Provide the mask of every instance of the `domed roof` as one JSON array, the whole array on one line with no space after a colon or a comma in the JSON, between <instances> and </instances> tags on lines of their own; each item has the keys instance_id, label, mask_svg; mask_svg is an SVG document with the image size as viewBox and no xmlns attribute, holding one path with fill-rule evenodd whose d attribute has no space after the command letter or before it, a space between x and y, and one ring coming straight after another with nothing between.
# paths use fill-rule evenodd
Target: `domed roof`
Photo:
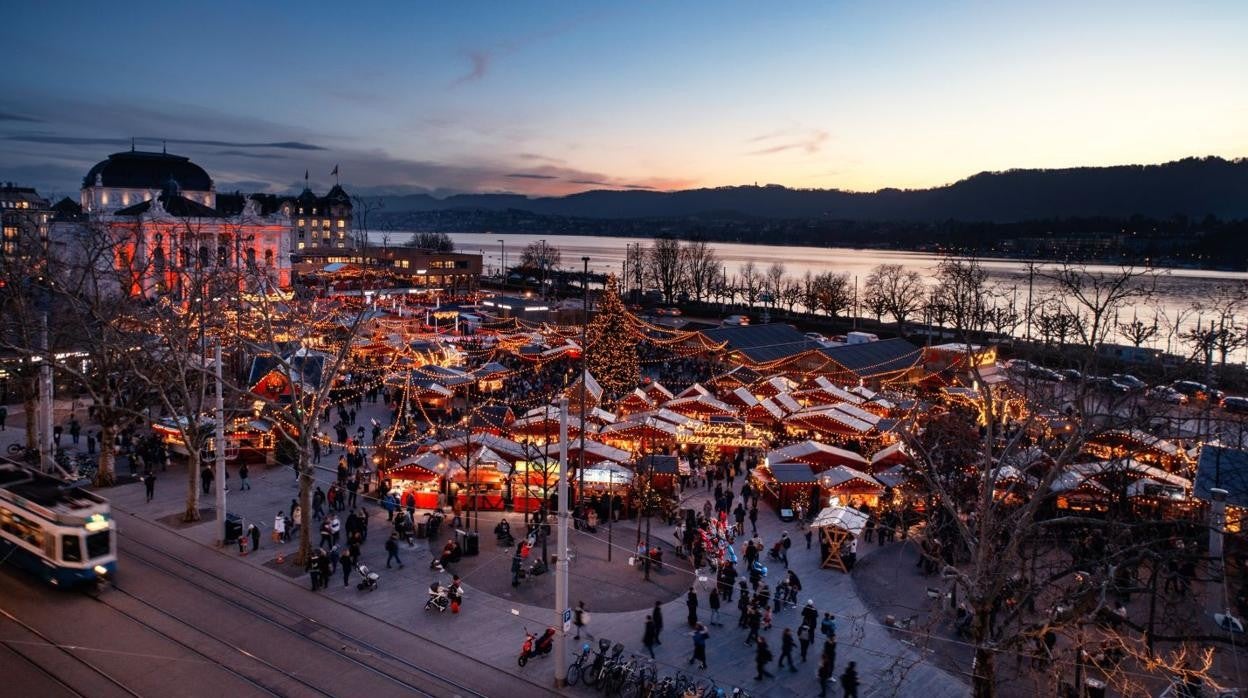
<instances>
[{"instance_id":1,"label":"domed roof","mask_svg":"<svg viewBox=\"0 0 1248 698\"><path fill-rule=\"evenodd\" d=\"M187 191L209 191L212 187L212 180L204 169L193 163L186 157L162 153L127 151L113 154L90 169L83 181L83 187L95 186L98 175L104 187L141 188L163 190L169 181L176 181L181 189Z\"/></svg>"}]
</instances>

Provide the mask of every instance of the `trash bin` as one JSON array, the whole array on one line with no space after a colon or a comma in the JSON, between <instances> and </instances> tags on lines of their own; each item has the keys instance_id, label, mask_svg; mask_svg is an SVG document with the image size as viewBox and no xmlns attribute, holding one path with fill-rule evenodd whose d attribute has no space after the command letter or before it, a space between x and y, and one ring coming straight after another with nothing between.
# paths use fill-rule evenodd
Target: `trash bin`
<instances>
[{"instance_id":1,"label":"trash bin","mask_svg":"<svg viewBox=\"0 0 1248 698\"><path fill-rule=\"evenodd\" d=\"M225 527L225 543L232 543L237 541L242 535L243 527L242 518L235 514L231 514L227 513Z\"/></svg>"},{"instance_id":2,"label":"trash bin","mask_svg":"<svg viewBox=\"0 0 1248 698\"><path fill-rule=\"evenodd\" d=\"M416 534L415 534L417 538L427 538L427 526L425 522L420 522L416 524Z\"/></svg>"},{"instance_id":3,"label":"trash bin","mask_svg":"<svg viewBox=\"0 0 1248 698\"><path fill-rule=\"evenodd\" d=\"M472 555L474 556L479 554L479 535L476 531L467 533L466 544L463 549L465 555Z\"/></svg>"},{"instance_id":4,"label":"trash bin","mask_svg":"<svg viewBox=\"0 0 1248 698\"><path fill-rule=\"evenodd\" d=\"M475 533L462 529L455 529L456 539L461 555L477 555L479 552L479 542Z\"/></svg>"},{"instance_id":5,"label":"trash bin","mask_svg":"<svg viewBox=\"0 0 1248 698\"><path fill-rule=\"evenodd\" d=\"M1088 698L1105 698L1106 694L1106 684L1094 678L1088 678L1085 683L1085 691Z\"/></svg>"}]
</instances>

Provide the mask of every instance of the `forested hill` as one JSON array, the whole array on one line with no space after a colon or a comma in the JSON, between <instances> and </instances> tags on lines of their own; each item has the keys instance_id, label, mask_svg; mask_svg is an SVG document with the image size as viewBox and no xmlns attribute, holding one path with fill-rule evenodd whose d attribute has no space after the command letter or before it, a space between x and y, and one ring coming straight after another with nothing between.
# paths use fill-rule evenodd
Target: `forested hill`
<instances>
[{"instance_id":1,"label":"forested hill","mask_svg":"<svg viewBox=\"0 0 1248 698\"><path fill-rule=\"evenodd\" d=\"M1190 158L1163 164L1038 170L1023 169L980 173L946 186L920 190L886 189L869 193L834 190L801 190L775 186L738 186L668 192L597 190L561 197L530 198L503 194L466 194L439 199L426 195L384 197L384 215L446 210L525 211L539 215L607 219L703 217L740 217L768 219L832 219L869 221L930 222L951 220L1005 222L1082 217L1126 218L1134 215L1155 218L1215 216L1224 219L1248 219L1248 159Z\"/></svg>"}]
</instances>

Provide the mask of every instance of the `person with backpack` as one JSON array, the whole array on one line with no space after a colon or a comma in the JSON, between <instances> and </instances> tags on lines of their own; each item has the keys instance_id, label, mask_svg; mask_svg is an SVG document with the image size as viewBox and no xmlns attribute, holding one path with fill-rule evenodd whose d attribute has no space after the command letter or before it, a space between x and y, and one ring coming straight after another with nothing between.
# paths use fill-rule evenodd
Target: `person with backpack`
<instances>
[{"instance_id":1,"label":"person with backpack","mask_svg":"<svg viewBox=\"0 0 1248 698\"><path fill-rule=\"evenodd\" d=\"M808 651L813 641L814 635L814 630L812 626L804 624L799 626L797 633L797 637L799 645L801 660L804 664L807 660Z\"/></svg>"}]
</instances>

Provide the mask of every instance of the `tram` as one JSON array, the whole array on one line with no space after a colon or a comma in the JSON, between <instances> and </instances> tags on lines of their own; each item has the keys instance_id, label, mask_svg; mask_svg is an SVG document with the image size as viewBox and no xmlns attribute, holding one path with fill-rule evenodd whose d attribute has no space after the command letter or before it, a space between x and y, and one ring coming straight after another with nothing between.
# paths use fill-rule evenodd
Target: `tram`
<instances>
[{"instance_id":1,"label":"tram","mask_svg":"<svg viewBox=\"0 0 1248 698\"><path fill-rule=\"evenodd\" d=\"M108 501L96 494L10 462L0 462L0 561L26 570L55 586L69 588L113 579L116 571L116 554L115 523L112 519Z\"/></svg>"}]
</instances>

